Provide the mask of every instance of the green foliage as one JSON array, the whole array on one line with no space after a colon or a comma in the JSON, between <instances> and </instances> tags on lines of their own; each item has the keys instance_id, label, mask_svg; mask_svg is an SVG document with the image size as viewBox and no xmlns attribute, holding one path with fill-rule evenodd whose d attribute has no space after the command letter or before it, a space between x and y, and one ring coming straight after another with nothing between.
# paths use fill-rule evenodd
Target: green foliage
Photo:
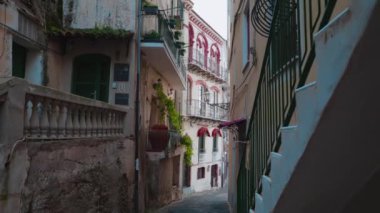
<instances>
[{"instance_id":1,"label":"green foliage","mask_svg":"<svg viewBox=\"0 0 380 213\"><path fill-rule=\"evenodd\" d=\"M181 144L185 146L186 147L186 151L184 156L185 164L189 166L191 165L191 156L193 155L192 140L187 134L182 137Z\"/></svg>"},{"instance_id":2,"label":"green foliage","mask_svg":"<svg viewBox=\"0 0 380 213\"><path fill-rule=\"evenodd\" d=\"M143 2L143 7L157 7L158 9L158 6L152 3L145 0Z\"/></svg>"},{"instance_id":3,"label":"green foliage","mask_svg":"<svg viewBox=\"0 0 380 213\"><path fill-rule=\"evenodd\" d=\"M150 32L143 35L143 38L147 40L153 40L160 39L161 37L161 35L156 31L153 30L151 31Z\"/></svg>"},{"instance_id":4,"label":"green foliage","mask_svg":"<svg viewBox=\"0 0 380 213\"><path fill-rule=\"evenodd\" d=\"M180 37L182 33L180 32L182 31L175 31L174 34L174 39L179 40Z\"/></svg>"},{"instance_id":5,"label":"green foliage","mask_svg":"<svg viewBox=\"0 0 380 213\"><path fill-rule=\"evenodd\" d=\"M180 133L182 133L182 119L179 112L176 110L174 101L165 94L161 83L157 83L153 85L154 90L155 89L158 99L159 103L160 117L160 122L163 122L165 118L166 113L170 121L169 122L170 124L173 129Z\"/></svg>"},{"instance_id":6,"label":"green foliage","mask_svg":"<svg viewBox=\"0 0 380 213\"><path fill-rule=\"evenodd\" d=\"M58 36L63 35L67 33L72 34L70 35L74 37L76 36L80 37L84 37L96 39L103 38L107 39L108 38L126 38L130 36L131 32L127 30L121 29L114 29L110 27L106 26L107 27L98 27L87 29L63 29L56 26L50 26L47 28L48 32L47 33L51 36Z\"/></svg>"}]
</instances>

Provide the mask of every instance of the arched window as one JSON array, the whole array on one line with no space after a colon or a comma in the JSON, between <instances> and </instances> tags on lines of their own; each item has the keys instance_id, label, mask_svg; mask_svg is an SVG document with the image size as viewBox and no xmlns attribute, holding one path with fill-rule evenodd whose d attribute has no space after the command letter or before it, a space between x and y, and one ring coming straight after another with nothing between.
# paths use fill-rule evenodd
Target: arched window
<instances>
[{"instance_id":1,"label":"arched window","mask_svg":"<svg viewBox=\"0 0 380 213\"><path fill-rule=\"evenodd\" d=\"M197 42L196 57L197 63L198 63L202 66L207 67L207 61L208 47L208 43L206 37L203 35L205 34L199 33L197 37Z\"/></svg>"},{"instance_id":2,"label":"arched window","mask_svg":"<svg viewBox=\"0 0 380 213\"><path fill-rule=\"evenodd\" d=\"M216 43L213 43L210 48L210 52L209 67L212 72L213 73L218 76L220 76L220 68L219 70L220 64L220 51Z\"/></svg>"}]
</instances>

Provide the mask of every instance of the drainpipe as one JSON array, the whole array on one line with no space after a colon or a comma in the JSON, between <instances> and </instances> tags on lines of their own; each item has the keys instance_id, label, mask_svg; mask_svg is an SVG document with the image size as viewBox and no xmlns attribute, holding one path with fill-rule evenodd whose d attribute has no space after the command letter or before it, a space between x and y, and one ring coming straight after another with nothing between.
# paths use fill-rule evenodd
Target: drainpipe
<instances>
[{"instance_id":1,"label":"drainpipe","mask_svg":"<svg viewBox=\"0 0 380 213\"><path fill-rule=\"evenodd\" d=\"M140 84L141 62L141 38L142 16L142 0L138 0L137 18L138 22L137 27L137 52L136 79L136 84L135 107L135 189L134 193L135 199L135 212L139 212L139 173L140 168L139 151L139 138L140 120L140 116L139 112L140 104L139 98L140 92Z\"/></svg>"}]
</instances>

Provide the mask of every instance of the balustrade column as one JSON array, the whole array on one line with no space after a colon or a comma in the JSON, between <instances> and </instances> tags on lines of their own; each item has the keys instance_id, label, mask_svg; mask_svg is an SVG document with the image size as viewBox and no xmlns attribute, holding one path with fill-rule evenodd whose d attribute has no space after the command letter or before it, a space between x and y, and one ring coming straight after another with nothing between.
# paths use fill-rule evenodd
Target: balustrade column
<instances>
[{"instance_id":1,"label":"balustrade column","mask_svg":"<svg viewBox=\"0 0 380 213\"><path fill-rule=\"evenodd\" d=\"M25 100L24 117L24 133L25 137L30 137L31 133L30 125L32 106L31 108L32 103L31 99L33 99L29 96L27 94Z\"/></svg>"},{"instance_id":2,"label":"balustrade column","mask_svg":"<svg viewBox=\"0 0 380 213\"><path fill-rule=\"evenodd\" d=\"M50 137L55 138L57 137L58 127L58 121L59 113L58 102L56 101L52 101L51 105L50 114L50 121L49 119L50 127Z\"/></svg>"},{"instance_id":3,"label":"balustrade column","mask_svg":"<svg viewBox=\"0 0 380 213\"><path fill-rule=\"evenodd\" d=\"M66 103L58 102L59 115L58 118L58 127L57 137L60 138L64 138L67 134L66 125L68 118L68 112L67 107L68 105Z\"/></svg>"},{"instance_id":4,"label":"balustrade column","mask_svg":"<svg viewBox=\"0 0 380 213\"><path fill-rule=\"evenodd\" d=\"M80 130L79 115L79 106L75 105L72 107L73 113L73 137L79 137Z\"/></svg>"},{"instance_id":5,"label":"balustrade column","mask_svg":"<svg viewBox=\"0 0 380 213\"><path fill-rule=\"evenodd\" d=\"M93 118L92 120L93 114L93 110L90 108L87 109L86 118L87 134L88 137L91 137L93 128Z\"/></svg>"},{"instance_id":6,"label":"balustrade column","mask_svg":"<svg viewBox=\"0 0 380 213\"><path fill-rule=\"evenodd\" d=\"M31 97L32 104L31 108L32 107L30 123L31 137L40 137L40 127L39 112L40 102L39 104L39 99L35 97Z\"/></svg>"},{"instance_id":7,"label":"balustrade column","mask_svg":"<svg viewBox=\"0 0 380 213\"><path fill-rule=\"evenodd\" d=\"M67 114L66 125L66 130L65 135L66 137L70 137L73 136L74 132L73 134L73 105L71 104L67 104L66 107Z\"/></svg>"},{"instance_id":8,"label":"balustrade column","mask_svg":"<svg viewBox=\"0 0 380 213\"><path fill-rule=\"evenodd\" d=\"M41 121L40 125L41 131L41 138L46 138L48 137L49 125L49 118L50 104L50 100L46 98L40 103L42 103L41 108Z\"/></svg>"},{"instance_id":9,"label":"balustrade column","mask_svg":"<svg viewBox=\"0 0 380 213\"><path fill-rule=\"evenodd\" d=\"M80 108L80 128L79 126L80 133L80 137L85 137L86 135L86 127L87 129L86 122L86 113L87 109L85 107L81 106L80 105L81 110Z\"/></svg>"}]
</instances>

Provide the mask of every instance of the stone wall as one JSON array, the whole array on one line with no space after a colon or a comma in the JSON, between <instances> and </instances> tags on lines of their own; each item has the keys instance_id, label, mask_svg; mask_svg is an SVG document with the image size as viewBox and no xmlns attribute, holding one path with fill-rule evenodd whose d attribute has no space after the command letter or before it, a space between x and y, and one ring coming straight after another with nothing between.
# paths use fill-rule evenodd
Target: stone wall
<instances>
[{"instance_id":1,"label":"stone wall","mask_svg":"<svg viewBox=\"0 0 380 213\"><path fill-rule=\"evenodd\" d=\"M133 205L134 175L134 142L128 139L88 139L84 140L71 140L56 142L30 142L22 141L18 143L3 145L0 149L0 212L134 212Z\"/></svg>"}]
</instances>

